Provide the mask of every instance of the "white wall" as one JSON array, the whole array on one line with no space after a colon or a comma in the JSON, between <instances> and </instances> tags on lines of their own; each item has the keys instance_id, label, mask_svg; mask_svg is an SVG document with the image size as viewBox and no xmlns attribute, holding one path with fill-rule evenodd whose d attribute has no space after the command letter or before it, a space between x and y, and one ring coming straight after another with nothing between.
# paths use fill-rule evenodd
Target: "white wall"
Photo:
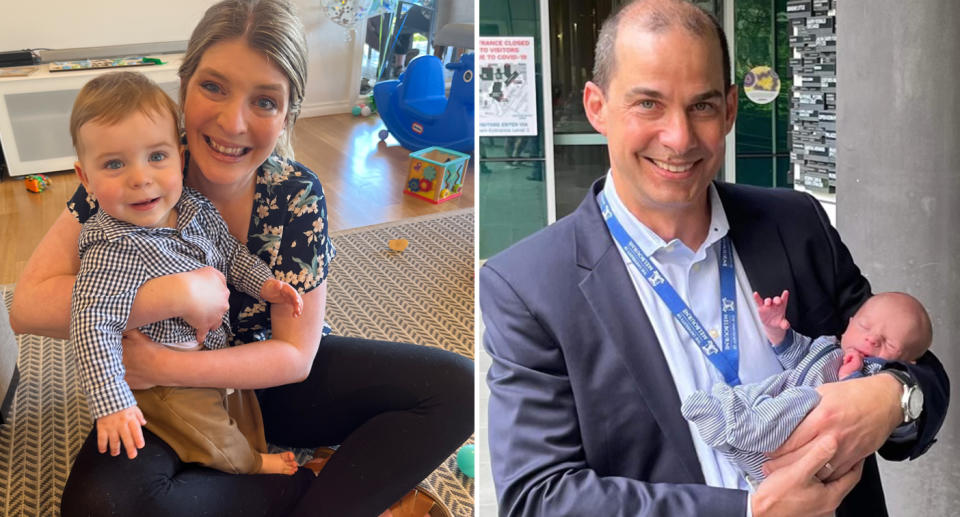
<instances>
[{"instance_id":1,"label":"white wall","mask_svg":"<svg viewBox=\"0 0 960 517\"><path fill-rule=\"evenodd\" d=\"M294 0L306 30L309 52L308 83L301 116L306 117L349 112L353 105L358 93L360 81L360 61L362 56L363 34L355 34L351 41L347 43L346 38L350 31L331 21L321 9L317 0Z\"/></svg>"},{"instance_id":2,"label":"white wall","mask_svg":"<svg viewBox=\"0 0 960 517\"><path fill-rule=\"evenodd\" d=\"M3 0L0 21L0 50L17 50L27 48L43 48L58 49L187 40L203 13L215 0L98 0L94 2L78 2L74 0ZM359 64L362 41L355 37L350 44L345 39L347 30L329 20L321 10L316 0L293 0L306 28L310 56L307 91L303 107L303 116L313 116L350 111L359 83Z\"/></svg>"},{"instance_id":3,"label":"white wall","mask_svg":"<svg viewBox=\"0 0 960 517\"><path fill-rule=\"evenodd\" d=\"M92 2L81 2L74 0L4 0L0 20L0 50L15 50L27 48L49 48L54 49L187 40L194 26L206 8L216 0L166 0L162 2L138 0L99 0Z\"/></svg>"}]
</instances>

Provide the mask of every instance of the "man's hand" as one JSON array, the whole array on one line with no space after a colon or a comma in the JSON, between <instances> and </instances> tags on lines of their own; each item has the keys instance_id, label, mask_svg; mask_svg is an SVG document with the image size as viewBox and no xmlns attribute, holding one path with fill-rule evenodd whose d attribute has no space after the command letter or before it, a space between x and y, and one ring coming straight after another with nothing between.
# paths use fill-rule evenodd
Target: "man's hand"
<instances>
[{"instance_id":1,"label":"man's hand","mask_svg":"<svg viewBox=\"0 0 960 517\"><path fill-rule=\"evenodd\" d=\"M767 477L751 497L752 513L754 517L824 516L831 515L846 495L859 480L862 472L862 461L856 463L853 468L835 481L822 482L814 476L836 453L837 444L831 437L824 437L813 442L805 454Z\"/></svg>"},{"instance_id":2,"label":"man's hand","mask_svg":"<svg viewBox=\"0 0 960 517\"><path fill-rule=\"evenodd\" d=\"M764 473L773 473L797 461L808 453L822 437L828 437L837 443L835 456L827 459L833 468L833 472L825 478L830 481L840 479L864 458L878 449L902 421L903 417L900 402L901 384L889 375L874 375L868 377L821 385L816 389L822 398L819 404L808 414L783 445L771 454L772 459L764 464Z\"/></svg>"},{"instance_id":3,"label":"man's hand","mask_svg":"<svg viewBox=\"0 0 960 517\"><path fill-rule=\"evenodd\" d=\"M293 316L298 317L302 314L303 302L299 293L289 283L272 278L266 281L261 288L260 297L266 301L275 304L291 304L293 311Z\"/></svg>"},{"instance_id":4,"label":"man's hand","mask_svg":"<svg viewBox=\"0 0 960 517\"><path fill-rule=\"evenodd\" d=\"M150 389L158 384L153 375L157 370L161 360L160 355L168 350L165 347L155 342L138 330L124 332L122 342L122 359L125 370L125 380L131 389Z\"/></svg>"},{"instance_id":5,"label":"man's hand","mask_svg":"<svg viewBox=\"0 0 960 517\"><path fill-rule=\"evenodd\" d=\"M780 296L776 296L772 298L762 298L756 291L752 294L757 307L759 316L769 340L774 345L779 345L785 339L786 331L790 328L790 324L785 317L786 308L789 297L789 292L785 289Z\"/></svg>"},{"instance_id":6,"label":"man's hand","mask_svg":"<svg viewBox=\"0 0 960 517\"><path fill-rule=\"evenodd\" d=\"M180 317L197 330L197 342L201 344L205 341L208 332L218 329L222 324L222 317L229 309L229 293L224 275L218 270L210 265L195 270L175 275L178 281L181 282L182 306L179 311Z\"/></svg>"},{"instance_id":7,"label":"man's hand","mask_svg":"<svg viewBox=\"0 0 960 517\"><path fill-rule=\"evenodd\" d=\"M100 453L105 453L109 449L111 456L119 456L121 449L121 443L126 450L128 458L133 459L137 456L137 450L145 446L142 428L146 421L140 409L135 405L120 411L98 418L96 422L98 449Z\"/></svg>"}]
</instances>

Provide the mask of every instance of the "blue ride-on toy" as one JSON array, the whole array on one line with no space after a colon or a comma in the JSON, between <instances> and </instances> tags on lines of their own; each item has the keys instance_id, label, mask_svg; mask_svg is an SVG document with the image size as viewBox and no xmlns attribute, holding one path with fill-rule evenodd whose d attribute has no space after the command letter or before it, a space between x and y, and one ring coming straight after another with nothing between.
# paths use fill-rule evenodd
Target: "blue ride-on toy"
<instances>
[{"instance_id":1,"label":"blue ride-on toy","mask_svg":"<svg viewBox=\"0 0 960 517\"><path fill-rule=\"evenodd\" d=\"M408 150L417 151L434 145L467 153L473 152L474 130L474 55L469 53L463 55L457 63L448 63L447 68L455 70L448 99L445 94L442 63L439 58L431 55L420 56L412 60L406 70L395 80L379 82L374 87L373 93L378 112L390 133ZM380 138L385 140L386 136L381 130Z\"/></svg>"}]
</instances>

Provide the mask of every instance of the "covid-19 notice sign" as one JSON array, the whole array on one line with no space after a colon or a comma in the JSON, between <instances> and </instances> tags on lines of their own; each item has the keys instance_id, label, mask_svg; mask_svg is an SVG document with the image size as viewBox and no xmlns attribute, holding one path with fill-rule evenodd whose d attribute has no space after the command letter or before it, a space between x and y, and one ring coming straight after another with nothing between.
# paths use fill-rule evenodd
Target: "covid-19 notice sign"
<instances>
[{"instance_id":1,"label":"covid-19 notice sign","mask_svg":"<svg viewBox=\"0 0 960 517\"><path fill-rule=\"evenodd\" d=\"M534 41L533 37L480 37L477 58L477 67L479 78L479 135L483 137L506 136L528 136L537 135L537 122L535 76Z\"/></svg>"}]
</instances>

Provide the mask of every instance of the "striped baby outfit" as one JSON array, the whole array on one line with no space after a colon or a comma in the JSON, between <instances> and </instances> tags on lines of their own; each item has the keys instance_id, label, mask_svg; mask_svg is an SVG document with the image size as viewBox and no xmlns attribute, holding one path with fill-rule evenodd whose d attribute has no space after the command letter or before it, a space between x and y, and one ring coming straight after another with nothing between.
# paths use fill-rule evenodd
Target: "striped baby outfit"
<instances>
[{"instance_id":1,"label":"striped baby outfit","mask_svg":"<svg viewBox=\"0 0 960 517\"><path fill-rule=\"evenodd\" d=\"M731 387L723 383L715 384L710 393L698 391L690 395L681 406L682 415L695 425L703 440L741 468L752 483L763 480L762 465L767 459L765 453L775 450L784 443L803 418L818 404L820 399L815 387L825 383L838 381L838 372L843 362L843 352L835 336L822 336L814 340L790 330L783 344L773 348L786 370L759 382ZM879 372L885 362L878 358L865 358L863 370L846 378L859 377Z\"/></svg>"}]
</instances>

